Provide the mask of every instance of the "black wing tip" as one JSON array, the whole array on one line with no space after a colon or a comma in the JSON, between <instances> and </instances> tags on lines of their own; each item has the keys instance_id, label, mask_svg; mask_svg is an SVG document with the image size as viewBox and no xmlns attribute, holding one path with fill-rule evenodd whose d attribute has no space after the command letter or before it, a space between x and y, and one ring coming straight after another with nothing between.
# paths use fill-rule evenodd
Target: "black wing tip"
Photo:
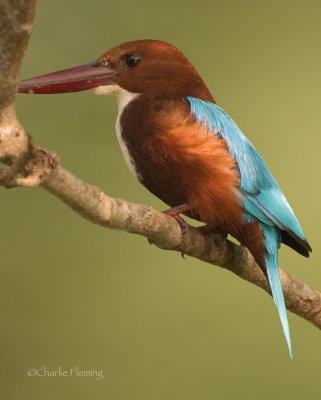
<instances>
[{"instance_id":1,"label":"black wing tip","mask_svg":"<svg viewBox=\"0 0 321 400\"><path fill-rule=\"evenodd\" d=\"M300 238L296 235L290 230L282 230L282 242L290 247L296 251L303 256L308 258L310 254L309 253L313 251L311 247L307 241Z\"/></svg>"},{"instance_id":2,"label":"black wing tip","mask_svg":"<svg viewBox=\"0 0 321 400\"><path fill-rule=\"evenodd\" d=\"M308 240L301 240L300 238L300 243L305 250L306 250L307 256L308 257L309 257L309 253L312 253L312 249L308 242L306 241Z\"/></svg>"},{"instance_id":3,"label":"black wing tip","mask_svg":"<svg viewBox=\"0 0 321 400\"><path fill-rule=\"evenodd\" d=\"M310 251L309 251L305 249L301 251L299 251L300 254L307 258L311 257L310 256Z\"/></svg>"},{"instance_id":4,"label":"black wing tip","mask_svg":"<svg viewBox=\"0 0 321 400\"><path fill-rule=\"evenodd\" d=\"M307 251L312 253L312 249L308 242L306 241L305 240L306 246Z\"/></svg>"}]
</instances>

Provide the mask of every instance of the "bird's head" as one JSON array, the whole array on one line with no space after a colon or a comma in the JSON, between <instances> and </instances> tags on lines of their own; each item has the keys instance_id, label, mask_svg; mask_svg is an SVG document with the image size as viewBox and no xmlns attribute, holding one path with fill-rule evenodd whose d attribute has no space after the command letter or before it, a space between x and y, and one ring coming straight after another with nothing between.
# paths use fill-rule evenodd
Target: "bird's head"
<instances>
[{"instance_id":1,"label":"bird's head","mask_svg":"<svg viewBox=\"0 0 321 400\"><path fill-rule=\"evenodd\" d=\"M73 92L91 89L97 94L110 94L116 96L122 91L171 98L183 98L190 96L212 101L213 99L205 84L194 67L178 49L167 43L155 40L140 40L122 44L107 51L94 62L44 75L23 81L19 85L18 92L24 93L48 94Z\"/></svg>"}]
</instances>

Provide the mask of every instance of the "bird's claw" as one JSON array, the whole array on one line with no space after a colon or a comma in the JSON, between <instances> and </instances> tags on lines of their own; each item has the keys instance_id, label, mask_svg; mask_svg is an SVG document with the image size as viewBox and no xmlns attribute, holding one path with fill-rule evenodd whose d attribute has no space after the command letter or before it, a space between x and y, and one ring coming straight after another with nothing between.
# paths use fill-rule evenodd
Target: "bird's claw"
<instances>
[{"instance_id":1,"label":"bird's claw","mask_svg":"<svg viewBox=\"0 0 321 400\"><path fill-rule=\"evenodd\" d=\"M177 206L163 212L165 214L175 219L178 224L179 224L182 230L182 235L186 234L189 228L188 224L187 223L184 219L179 216L180 213L183 213L190 210L192 208L187 204L182 204L184 205Z\"/></svg>"},{"instance_id":2,"label":"bird's claw","mask_svg":"<svg viewBox=\"0 0 321 400\"><path fill-rule=\"evenodd\" d=\"M182 233L183 235L186 234L189 228L189 226L185 220L178 215L172 215L165 212L163 212L167 215L171 216L180 226L182 230Z\"/></svg>"},{"instance_id":3,"label":"bird's claw","mask_svg":"<svg viewBox=\"0 0 321 400\"><path fill-rule=\"evenodd\" d=\"M173 218L179 225L181 227L182 235L184 235L188 232L189 228L189 226L185 220L179 216L179 214L190 210L192 208L187 204L182 204L184 205L177 206L165 211L163 211L163 213ZM147 238L149 244L154 244L153 240L149 238ZM182 258L185 259L185 257L184 253L181 253Z\"/></svg>"}]
</instances>

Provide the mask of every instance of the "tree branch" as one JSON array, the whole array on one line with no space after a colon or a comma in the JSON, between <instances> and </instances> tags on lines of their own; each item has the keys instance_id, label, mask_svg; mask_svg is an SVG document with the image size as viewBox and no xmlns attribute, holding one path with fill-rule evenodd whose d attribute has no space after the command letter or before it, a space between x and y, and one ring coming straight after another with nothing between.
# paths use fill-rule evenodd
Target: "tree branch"
<instances>
[{"instance_id":1,"label":"tree branch","mask_svg":"<svg viewBox=\"0 0 321 400\"><path fill-rule=\"evenodd\" d=\"M192 227L183 235L178 224L171 218L154 210L149 206L130 203L126 201L109 197L100 189L81 180L60 166L58 156L35 145L18 122L15 115L15 95L21 63L31 31L37 0L0 0L0 161L11 166L0 173L0 184L8 188L16 186L41 186L59 198L85 218L104 227L122 230L147 237L161 249L177 251L231 271L243 279L260 287L270 294L268 282L248 250L229 241L216 234L208 234ZM311 288L305 283L297 280L280 268L280 274L287 307L292 312L304 318L321 329L321 293ZM25 177L17 177L19 173Z\"/></svg>"}]
</instances>

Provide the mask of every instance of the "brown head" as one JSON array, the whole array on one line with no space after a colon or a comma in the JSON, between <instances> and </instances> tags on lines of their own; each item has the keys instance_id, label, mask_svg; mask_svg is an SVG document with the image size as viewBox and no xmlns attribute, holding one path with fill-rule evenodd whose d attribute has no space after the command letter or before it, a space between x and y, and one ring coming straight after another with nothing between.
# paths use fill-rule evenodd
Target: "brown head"
<instances>
[{"instance_id":1,"label":"brown head","mask_svg":"<svg viewBox=\"0 0 321 400\"><path fill-rule=\"evenodd\" d=\"M140 40L122 44L109 50L92 63L87 64L26 80L21 82L18 91L22 93L32 93L47 94L73 92L90 89L107 87L105 91L93 90L99 94L112 94L117 87L132 93L139 93L169 98L184 98L188 96L197 97L204 100L214 101L208 89L196 70L184 55L175 47L165 42L154 40Z\"/></svg>"}]
</instances>

